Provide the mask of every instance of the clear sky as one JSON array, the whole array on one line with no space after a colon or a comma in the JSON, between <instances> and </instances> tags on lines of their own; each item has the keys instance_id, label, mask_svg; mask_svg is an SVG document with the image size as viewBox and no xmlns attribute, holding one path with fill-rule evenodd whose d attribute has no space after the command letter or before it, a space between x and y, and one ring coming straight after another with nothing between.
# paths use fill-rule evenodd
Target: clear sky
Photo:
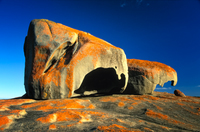
<instances>
[{"instance_id":1,"label":"clear sky","mask_svg":"<svg viewBox=\"0 0 200 132\"><path fill-rule=\"evenodd\" d=\"M118 47L123 48L128 58L156 61L169 65L177 71L178 75L178 81L177 86L173 87L169 83L165 84L163 88L157 87L156 91L165 91L171 93L176 89L183 91L186 95L195 96L200 96L200 28L200 0L0 0L0 85L0 98L10 98L20 96L25 93L24 82L24 73L25 59L23 51L23 45L30 21L34 19L48 19L68 26L80 30L88 32L93 35L105 40Z\"/></svg>"}]
</instances>

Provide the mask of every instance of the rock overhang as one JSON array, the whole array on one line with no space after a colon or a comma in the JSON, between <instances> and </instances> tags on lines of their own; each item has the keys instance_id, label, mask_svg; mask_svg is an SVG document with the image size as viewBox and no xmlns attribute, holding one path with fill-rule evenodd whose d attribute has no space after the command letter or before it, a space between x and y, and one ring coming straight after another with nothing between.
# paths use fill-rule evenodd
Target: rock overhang
<instances>
[{"instance_id":1,"label":"rock overhang","mask_svg":"<svg viewBox=\"0 0 200 132\"><path fill-rule=\"evenodd\" d=\"M177 84L178 77L177 76L177 72L171 67L165 64L158 62L149 61L145 60L131 59L127 59L129 74L129 79L127 88L125 92L125 93L136 94L153 94L153 92L155 89L157 84L163 87L164 83L171 81L171 85L174 86Z\"/></svg>"},{"instance_id":2,"label":"rock overhang","mask_svg":"<svg viewBox=\"0 0 200 132\"><path fill-rule=\"evenodd\" d=\"M79 88L86 74L97 68L112 68L115 70L119 80L121 80L121 75L124 80L124 85L120 88L116 88L116 92L121 92L125 90L127 84L128 78L128 71L126 59L126 55L122 49L118 48L103 40L93 36L85 32L80 31L45 19L40 20L36 19L31 22L29 28L28 34L25 41L24 48L25 55L26 59L25 80L25 84L26 92L29 97L40 99L61 98L65 98L75 96L74 91ZM113 91L112 87L109 91Z\"/></svg>"}]
</instances>

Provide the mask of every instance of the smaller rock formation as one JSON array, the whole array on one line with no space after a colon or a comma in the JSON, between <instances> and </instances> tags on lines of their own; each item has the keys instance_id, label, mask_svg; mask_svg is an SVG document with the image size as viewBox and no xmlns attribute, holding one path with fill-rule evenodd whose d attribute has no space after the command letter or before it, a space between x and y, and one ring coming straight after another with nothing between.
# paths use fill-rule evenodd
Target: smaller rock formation
<instances>
[{"instance_id":1,"label":"smaller rock formation","mask_svg":"<svg viewBox=\"0 0 200 132\"><path fill-rule=\"evenodd\" d=\"M174 91L174 94L177 96L183 97L186 97L184 93L177 89Z\"/></svg>"},{"instance_id":2,"label":"smaller rock formation","mask_svg":"<svg viewBox=\"0 0 200 132\"><path fill-rule=\"evenodd\" d=\"M165 82L171 81L172 82L171 85L174 86L176 85L177 81L177 74L175 70L169 66L166 65L158 62L153 62L145 60L129 59L127 59L129 74L129 78L128 85L124 93L129 94L152 94L155 89L157 84L158 84L161 86L163 86Z\"/></svg>"}]
</instances>

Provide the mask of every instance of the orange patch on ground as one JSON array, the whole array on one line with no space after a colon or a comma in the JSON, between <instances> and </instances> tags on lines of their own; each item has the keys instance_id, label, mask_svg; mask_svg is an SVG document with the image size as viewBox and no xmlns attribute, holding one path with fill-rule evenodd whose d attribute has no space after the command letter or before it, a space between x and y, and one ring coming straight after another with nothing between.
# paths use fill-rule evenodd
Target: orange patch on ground
<instances>
[{"instance_id":1,"label":"orange patch on ground","mask_svg":"<svg viewBox=\"0 0 200 132\"><path fill-rule=\"evenodd\" d=\"M178 103L177 104L182 106L186 104Z\"/></svg>"},{"instance_id":2,"label":"orange patch on ground","mask_svg":"<svg viewBox=\"0 0 200 132\"><path fill-rule=\"evenodd\" d=\"M149 101L147 100L148 96L146 95L142 95L138 96L130 97L134 100L138 100L143 101Z\"/></svg>"},{"instance_id":3,"label":"orange patch on ground","mask_svg":"<svg viewBox=\"0 0 200 132\"><path fill-rule=\"evenodd\" d=\"M134 108L131 106L127 108L130 109L130 110Z\"/></svg>"},{"instance_id":4,"label":"orange patch on ground","mask_svg":"<svg viewBox=\"0 0 200 132\"><path fill-rule=\"evenodd\" d=\"M57 118L56 114L50 114L45 117L41 117L36 120L39 121L43 123L49 123L56 122Z\"/></svg>"},{"instance_id":5,"label":"orange patch on ground","mask_svg":"<svg viewBox=\"0 0 200 132\"><path fill-rule=\"evenodd\" d=\"M85 122L85 120L89 120L88 117L92 116L96 116L98 118L104 118L108 117L108 115L102 112L87 111L77 110L73 109L73 110L66 109L64 110L60 110L52 114L46 115L48 116L38 118L37 121L39 121L43 123L50 123L58 121L58 122L65 121L76 121L80 123L83 121L81 121L83 118Z\"/></svg>"},{"instance_id":6,"label":"orange patch on ground","mask_svg":"<svg viewBox=\"0 0 200 132\"><path fill-rule=\"evenodd\" d=\"M147 109L146 115L159 118L163 119L168 120L169 117L166 115L164 115L160 113L155 112L151 110Z\"/></svg>"},{"instance_id":7,"label":"orange patch on ground","mask_svg":"<svg viewBox=\"0 0 200 132\"><path fill-rule=\"evenodd\" d=\"M35 101L36 100L28 99L11 99L9 100L0 100L0 111L9 110L8 107L11 106L16 105L20 105L24 103L30 103Z\"/></svg>"},{"instance_id":8,"label":"orange patch on ground","mask_svg":"<svg viewBox=\"0 0 200 132\"><path fill-rule=\"evenodd\" d=\"M27 110L11 110L10 113L14 113L18 115L16 116L19 117L23 115L27 114L26 111Z\"/></svg>"},{"instance_id":9,"label":"orange patch on ground","mask_svg":"<svg viewBox=\"0 0 200 132\"><path fill-rule=\"evenodd\" d=\"M194 109L194 106L188 106L192 109Z\"/></svg>"},{"instance_id":10,"label":"orange patch on ground","mask_svg":"<svg viewBox=\"0 0 200 132\"><path fill-rule=\"evenodd\" d=\"M144 129L148 131L154 131L149 128L145 127Z\"/></svg>"},{"instance_id":11,"label":"orange patch on ground","mask_svg":"<svg viewBox=\"0 0 200 132\"><path fill-rule=\"evenodd\" d=\"M149 96L149 99L154 100L159 100L159 98L157 97Z\"/></svg>"},{"instance_id":12,"label":"orange patch on ground","mask_svg":"<svg viewBox=\"0 0 200 132\"><path fill-rule=\"evenodd\" d=\"M168 129L168 127L162 126L161 125L162 128L167 129Z\"/></svg>"},{"instance_id":13,"label":"orange patch on ground","mask_svg":"<svg viewBox=\"0 0 200 132\"><path fill-rule=\"evenodd\" d=\"M6 116L1 116L0 114L0 130L4 130L5 126L10 123L11 123L11 120Z\"/></svg>"},{"instance_id":14,"label":"orange patch on ground","mask_svg":"<svg viewBox=\"0 0 200 132\"><path fill-rule=\"evenodd\" d=\"M98 126L97 129L98 130L106 132L144 132L139 130L136 129L132 130L133 129L129 130L128 131L128 127L127 129L126 127L115 124L113 124L109 126Z\"/></svg>"},{"instance_id":15,"label":"orange patch on ground","mask_svg":"<svg viewBox=\"0 0 200 132\"><path fill-rule=\"evenodd\" d=\"M184 109L192 114L196 115L200 115L200 112L199 111L196 113L185 108L182 109Z\"/></svg>"},{"instance_id":16,"label":"orange patch on ground","mask_svg":"<svg viewBox=\"0 0 200 132\"><path fill-rule=\"evenodd\" d=\"M68 109L72 108L77 109L82 109L87 107L83 105L82 104L81 106L82 101L78 99L64 99L60 100L47 100L39 102L34 103L21 106L23 108L34 108L36 110L46 111L54 109ZM88 105L87 108L90 109L94 109L95 107L91 104L89 100L84 100L83 104L85 104L84 103Z\"/></svg>"},{"instance_id":17,"label":"orange patch on ground","mask_svg":"<svg viewBox=\"0 0 200 132\"><path fill-rule=\"evenodd\" d=\"M98 128L97 129L101 131L108 132L132 132L126 129L128 128L115 124L108 126L98 126Z\"/></svg>"},{"instance_id":18,"label":"orange patch on ground","mask_svg":"<svg viewBox=\"0 0 200 132\"><path fill-rule=\"evenodd\" d=\"M163 110L164 109L154 104L153 105L159 110Z\"/></svg>"},{"instance_id":19,"label":"orange patch on ground","mask_svg":"<svg viewBox=\"0 0 200 132\"><path fill-rule=\"evenodd\" d=\"M95 106L91 104L86 108L93 109L95 109Z\"/></svg>"},{"instance_id":20,"label":"orange patch on ground","mask_svg":"<svg viewBox=\"0 0 200 132\"><path fill-rule=\"evenodd\" d=\"M49 126L49 130L55 130L56 129L56 125L54 124L53 124Z\"/></svg>"},{"instance_id":21,"label":"orange patch on ground","mask_svg":"<svg viewBox=\"0 0 200 132\"><path fill-rule=\"evenodd\" d=\"M120 107L122 107L126 105L122 102L119 102L118 105Z\"/></svg>"},{"instance_id":22,"label":"orange patch on ground","mask_svg":"<svg viewBox=\"0 0 200 132\"><path fill-rule=\"evenodd\" d=\"M145 114L154 118L158 118L166 120L172 123L174 123L185 124L185 123L172 119L171 119L166 115L164 115L160 113L155 112L152 110L147 109L146 113Z\"/></svg>"},{"instance_id":23,"label":"orange patch on ground","mask_svg":"<svg viewBox=\"0 0 200 132\"><path fill-rule=\"evenodd\" d=\"M118 97L116 98L120 101L129 102L133 102L135 100L129 99L126 97Z\"/></svg>"},{"instance_id":24,"label":"orange patch on ground","mask_svg":"<svg viewBox=\"0 0 200 132\"><path fill-rule=\"evenodd\" d=\"M200 104L200 102L194 101L187 99L189 100L185 99L181 99L181 101L186 102L198 104Z\"/></svg>"},{"instance_id":25,"label":"orange patch on ground","mask_svg":"<svg viewBox=\"0 0 200 132\"><path fill-rule=\"evenodd\" d=\"M138 103L136 102L131 104L133 106L138 105Z\"/></svg>"}]
</instances>

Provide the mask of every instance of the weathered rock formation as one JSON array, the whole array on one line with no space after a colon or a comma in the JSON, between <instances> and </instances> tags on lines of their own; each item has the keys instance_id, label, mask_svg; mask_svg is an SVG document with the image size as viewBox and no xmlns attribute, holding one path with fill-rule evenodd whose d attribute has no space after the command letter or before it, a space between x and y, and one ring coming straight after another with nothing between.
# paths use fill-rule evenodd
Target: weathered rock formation
<instances>
[{"instance_id":1,"label":"weathered rock formation","mask_svg":"<svg viewBox=\"0 0 200 132\"><path fill-rule=\"evenodd\" d=\"M175 96L176 95L177 96L186 97L184 93L177 89L174 91Z\"/></svg>"},{"instance_id":2,"label":"weathered rock formation","mask_svg":"<svg viewBox=\"0 0 200 132\"><path fill-rule=\"evenodd\" d=\"M65 98L77 96L88 95L99 93L118 93L123 92L126 87L128 80L128 71L127 62L125 54L123 50L114 46L107 42L91 35L88 33L77 30L71 28L58 23L53 22L48 20L41 19L39 20L33 20L30 24L27 37L26 36L24 47L24 51L26 60L25 65L25 82L26 96L30 98L39 99L50 99Z\"/></svg>"},{"instance_id":3,"label":"weathered rock formation","mask_svg":"<svg viewBox=\"0 0 200 132\"><path fill-rule=\"evenodd\" d=\"M155 89L157 84L161 86L163 86L165 82L171 81L172 82L171 85L174 86L176 85L177 81L177 74L175 70L169 66L166 65L158 62L152 62L144 60L131 59L127 59L129 74L129 79L127 87L124 93L131 94L152 94Z\"/></svg>"},{"instance_id":4,"label":"weathered rock formation","mask_svg":"<svg viewBox=\"0 0 200 132\"><path fill-rule=\"evenodd\" d=\"M50 131L85 132L98 132L102 131L111 132L167 132L189 132L187 131L196 132L200 130L200 98L187 96L188 97L179 97L172 94L158 92L154 92L154 96L146 95L117 95L110 96L88 97L65 99L44 100L20 99L0 100L0 131L11 132L13 131L18 132L30 132Z\"/></svg>"}]
</instances>

